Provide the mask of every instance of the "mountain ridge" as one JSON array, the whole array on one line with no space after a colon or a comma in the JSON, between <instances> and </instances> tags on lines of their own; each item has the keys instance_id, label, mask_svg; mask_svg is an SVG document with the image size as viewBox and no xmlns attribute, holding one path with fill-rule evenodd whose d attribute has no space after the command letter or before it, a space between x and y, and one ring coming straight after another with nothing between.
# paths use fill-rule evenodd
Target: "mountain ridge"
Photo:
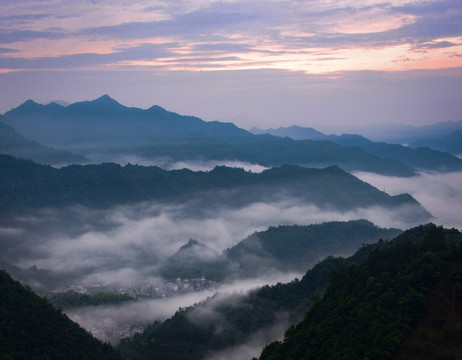
<instances>
[{"instance_id":1,"label":"mountain ridge","mask_svg":"<svg viewBox=\"0 0 462 360\"><path fill-rule=\"evenodd\" d=\"M122 166L112 163L104 163L100 165L72 165L58 169L5 155L0 155L0 165L4 171L0 177L1 204L3 211L23 210L43 206L69 206L77 204L94 207L104 207L146 201L183 201L200 193L201 203L215 206L225 203L229 206L243 206L252 202L264 201L278 201L283 193L285 197L292 197L319 206L330 206L345 210L357 207L382 206L391 208L406 205L413 207L414 212L408 214L426 220L430 215L413 197L391 196L360 180L336 166L331 166L324 169L305 168L293 165L289 165L266 170L261 173L252 173L239 169L220 166L209 172L194 172L188 169L167 171L155 166L147 167L130 165ZM221 190L234 190L225 192Z\"/></svg>"},{"instance_id":2,"label":"mountain ridge","mask_svg":"<svg viewBox=\"0 0 462 360\"><path fill-rule=\"evenodd\" d=\"M349 149L327 141L295 140L268 135L255 135L230 123L206 122L194 116L183 116L156 106L146 109L126 107L106 95L95 100L80 102L65 106L47 106L29 102L9 111L4 114L5 122L26 137L48 146L52 146L78 153L90 158L96 153L99 159L111 159L122 155L137 156L143 159L169 158L173 161L203 160L224 161L242 161L265 166L277 166L287 163L294 163L298 165L324 167L330 165L337 165L347 170L359 170L399 176L412 176L416 174L412 168L398 161L384 159L366 153L358 149Z\"/></svg>"},{"instance_id":3,"label":"mountain ridge","mask_svg":"<svg viewBox=\"0 0 462 360\"><path fill-rule=\"evenodd\" d=\"M72 163L80 164L89 162L89 160L83 156L73 154L67 151L55 149L50 147L44 146L35 141L29 140L16 131L16 130L2 122L3 116L0 115L0 153L15 156L15 157L28 159L47 165L53 165L60 166Z\"/></svg>"}]
</instances>

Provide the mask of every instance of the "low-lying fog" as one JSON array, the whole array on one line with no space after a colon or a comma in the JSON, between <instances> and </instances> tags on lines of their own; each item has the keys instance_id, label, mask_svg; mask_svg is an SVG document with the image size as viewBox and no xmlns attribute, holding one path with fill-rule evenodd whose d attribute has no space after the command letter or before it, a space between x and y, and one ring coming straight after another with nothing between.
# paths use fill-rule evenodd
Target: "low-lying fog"
<instances>
[{"instance_id":1,"label":"low-lying fog","mask_svg":"<svg viewBox=\"0 0 462 360\"><path fill-rule=\"evenodd\" d=\"M217 290L205 290L195 292L184 294L169 298L151 299L139 299L135 302L125 303L121 305L105 306L91 306L66 310L65 313L73 320L89 331L99 330L95 333L101 340L117 343L119 339L119 330L128 324L132 327L145 326L152 324L156 321L162 321L172 316L181 307L187 307L205 300L213 296ZM300 278L303 274L291 273L276 273L260 279L243 280L222 285L219 290L217 299L221 301L228 301L229 295L241 295L246 293L251 290L266 284L271 285L280 282L285 283L290 281L297 277ZM213 301L206 309L209 316L213 314L212 307L213 309ZM203 314L198 315L200 318Z\"/></svg>"},{"instance_id":2,"label":"low-lying fog","mask_svg":"<svg viewBox=\"0 0 462 360\"><path fill-rule=\"evenodd\" d=\"M419 176L410 178L390 177L369 173L359 172L354 175L391 195L396 195L402 193L409 193L421 203L435 218L433 222L444 227L462 229L462 172L454 172L445 174L435 173L428 173L422 172Z\"/></svg>"},{"instance_id":3,"label":"low-lying fog","mask_svg":"<svg viewBox=\"0 0 462 360\"><path fill-rule=\"evenodd\" d=\"M86 155L93 163L109 162L113 162L123 166L130 164L136 164L142 166L157 166L167 170L175 170L187 168L193 171L209 171L218 166L223 166L241 168L247 171L260 172L268 168L261 165L249 163L248 162L225 160L202 160L174 161L167 157L147 158L134 155L123 155L115 154L111 156L110 154L91 154Z\"/></svg>"},{"instance_id":4,"label":"low-lying fog","mask_svg":"<svg viewBox=\"0 0 462 360\"><path fill-rule=\"evenodd\" d=\"M110 283L116 279L119 284L128 284L158 280L156 270L160 263L175 252L190 239L196 239L219 254L225 249L231 247L254 232L265 230L270 226L298 224L305 225L335 220L344 221L359 219L367 219L379 226L405 229L418 224L406 222L406 208L390 210L378 207L360 208L345 212L322 208L309 204L302 204L296 199L286 199L278 202L266 203L253 203L239 209L226 207L195 210L193 204L186 203L180 204L145 203L100 210L90 209L78 206L64 209L44 209L28 216L19 217L0 227L2 241L0 245L3 258L16 265L27 268L35 265L40 269L49 269L63 274L78 274L83 283ZM354 174L361 179L392 195L408 192L436 217L435 222L450 227L461 228L462 221L462 172L445 174L432 174L424 173L417 177L407 178L388 177L367 173Z\"/></svg>"},{"instance_id":5,"label":"low-lying fog","mask_svg":"<svg viewBox=\"0 0 462 360\"><path fill-rule=\"evenodd\" d=\"M295 199L287 199L283 201L270 203L254 203L239 209L227 208L205 210L201 209L200 213L192 211L187 204L142 204L99 210L77 207L55 210L50 209L41 211L27 217L18 218L3 229L3 253L6 259L22 267L36 266L40 269L48 269L56 271L64 275L68 273L80 274L86 282L111 282L114 278L120 283L132 283L156 276L156 268L160 262L173 254L190 239L196 239L218 253L234 245L256 231L266 230L270 226L299 224L304 225L334 220L344 220L367 219L382 227L406 228L417 224L405 223L407 208L389 210L380 207L360 208L342 213L332 209L324 209L308 204L302 205Z\"/></svg>"},{"instance_id":6,"label":"low-lying fog","mask_svg":"<svg viewBox=\"0 0 462 360\"><path fill-rule=\"evenodd\" d=\"M146 203L101 210L90 209L77 206L64 209L43 209L27 216L19 217L0 228L1 243L0 248L4 258L13 264L26 268L36 265L38 269L46 269L59 273L62 279L72 278L74 282L88 285L98 283L125 285L145 285L159 282L158 268L160 263L175 252L190 239L196 239L218 253L234 245L256 231L266 230L270 226L299 224L304 225L335 220L345 221L359 219L367 219L379 226L405 229L419 224L405 222L407 208L389 210L379 207L361 208L345 212L322 208L309 204L302 204L296 199L287 199L278 202L266 203L254 203L238 209L228 207L204 209L196 213L189 203L177 204ZM354 174L361 179L392 195L407 192L414 196L436 218L433 222L450 227L462 228L462 172L445 174L432 174L424 173L417 177L409 178L386 177L368 173ZM118 307L85 308L69 311L69 315L89 330L95 327L95 322L107 319L121 324L128 318L142 325L169 317L180 307L191 305L212 295L212 291L202 291L169 299L143 300ZM278 337L285 325L283 321L281 326L255 335L255 339L248 343L215 355L217 359L231 358L236 354L246 353L254 356L269 337ZM301 269L299 274L275 274L273 278L255 279L251 282L238 282L229 287L223 286L219 291L246 290L265 284L281 281L286 282L304 273L307 269ZM255 167L252 171L262 170Z\"/></svg>"}]
</instances>

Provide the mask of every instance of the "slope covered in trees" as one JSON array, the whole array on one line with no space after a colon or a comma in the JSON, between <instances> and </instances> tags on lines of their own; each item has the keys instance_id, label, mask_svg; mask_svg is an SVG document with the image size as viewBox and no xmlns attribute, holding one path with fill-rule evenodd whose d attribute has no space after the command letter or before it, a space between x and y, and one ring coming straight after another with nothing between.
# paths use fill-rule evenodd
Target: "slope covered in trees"
<instances>
[{"instance_id":1,"label":"slope covered in trees","mask_svg":"<svg viewBox=\"0 0 462 360\"><path fill-rule=\"evenodd\" d=\"M39 360L60 359L69 359L82 360L86 359L99 360L117 360L123 357L109 345L101 343L53 307L43 299L34 294L31 290L24 288L19 282L15 281L4 271L0 271L0 359L5 360L35 359Z\"/></svg>"},{"instance_id":2,"label":"slope covered in trees","mask_svg":"<svg viewBox=\"0 0 462 360\"><path fill-rule=\"evenodd\" d=\"M365 219L345 222L329 222L304 226L285 226L271 227L267 230L253 234L230 249L226 251L226 256L233 261L239 263L241 268L249 273L257 271L258 267L264 265L265 260L281 270L297 270L309 268L329 255L346 256L355 252L362 244L375 242L381 239L391 239L402 232L398 229L388 229L380 228Z\"/></svg>"},{"instance_id":3,"label":"slope covered in trees","mask_svg":"<svg viewBox=\"0 0 462 360\"><path fill-rule=\"evenodd\" d=\"M193 278L204 276L209 279L220 281L232 278L247 278L263 276L274 271L288 271L303 272L329 255L341 255L346 256L355 252L362 244L375 242L381 239L392 239L403 231L396 229L387 229L381 228L366 220L356 220L345 222L329 222L304 226L295 225L272 227L264 231L256 232L219 255L195 240L191 240L165 262L160 273L166 278L172 279L181 278Z\"/></svg>"},{"instance_id":4,"label":"slope covered in trees","mask_svg":"<svg viewBox=\"0 0 462 360\"><path fill-rule=\"evenodd\" d=\"M456 230L446 230L431 224L409 230L398 237L388 245L371 253L367 260L362 264L354 265L336 273L329 282L322 298L312 306L302 322L287 329L283 342L275 342L265 348L259 360L279 359L393 359L399 353L402 358L422 358L419 354L427 352L426 358L456 358L456 354L462 350L460 339L462 322L453 323L449 331L448 320L451 310L446 309L446 313L434 314L434 297L450 295L456 313L462 310L462 297L459 290L462 286L461 269L462 249L462 235ZM432 330L440 334L447 333L447 336L430 339L424 336L416 339L409 340L412 333L426 317L437 319ZM436 350L442 347L437 341L445 341L452 349L452 353L438 354ZM445 293L439 289L442 283L449 283Z\"/></svg>"},{"instance_id":5,"label":"slope covered in trees","mask_svg":"<svg viewBox=\"0 0 462 360\"><path fill-rule=\"evenodd\" d=\"M147 167L128 165L122 167L116 164L108 163L97 165L74 165L58 169L0 154L0 207L3 213L33 208L67 206L78 204L93 207L104 207L146 201L188 201L200 193L201 205L241 206L258 201L275 201L292 197L321 207L330 206L343 210L361 207L378 206L393 208L405 205L413 209L409 214L419 221L427 221L430 215L416 200L409 195L390 196L335 166L322 169L312 169L286 165L256 173L247 172L242 169L230 168L220 166L209 172L194 172L186 169L166 171L158 167Z\"/></svg>"}]
</instances>

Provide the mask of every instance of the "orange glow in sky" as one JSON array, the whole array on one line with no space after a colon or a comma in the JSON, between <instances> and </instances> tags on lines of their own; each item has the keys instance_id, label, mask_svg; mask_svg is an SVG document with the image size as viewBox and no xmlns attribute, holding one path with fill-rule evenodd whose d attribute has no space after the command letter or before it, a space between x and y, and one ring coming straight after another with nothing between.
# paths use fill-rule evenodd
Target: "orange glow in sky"
<instances>
[{"instance_id":1,"label":"orange glow in sky","mask_svg":"<svg viewBox=\"0 0 462 360\"><path fill-rule=\"evenodd\" d=\"M307 1L273 0L258 2L242 0L200 0L175 2L164 0L141 0L133 1L117 0L79 1L57 0L24 0L16 2L0 2L0 84L5 90L2 97L21 98L39 82L33 79L41 72L50 83L55 79L58 87L67 82L58 79L80 72L86 72L87 85L81 85L81 92L86 88L97 88L95 84L109 90L115 89L112 83L119 78L125 78L136 87L140 85L129 72L140 74L142 82L154 75L154 82L146 83L148 88L160 78L176 78L180 87L195 89L205 83L183 84L186 73L190 78L214 76L234 84L233 73L246 72L245 84L253 76L275 72L286 75L287 86L292 89L292 81L302 84L316 76L331 80L330 86L347 87L343 82L355 73L380 72L392 77L396 72L404 79L418 71L444 71L443 80L451 85L451 93L458 94L446 71L457 76L462 68L462 2L453 0L392 0L385 2L378 0L313 0ZM300 108L304 108L306 97L297 92L286 103L300 99ZM223 91L222 82L217 82L209 92L214 95ZM456 113L454 106L445 103L441 106ZM123 96L132 97L125 89L119 89ZM58 97L63 93L50 86L50 90L56 91ZM219 98L218 103L224 103L227 99ZM285 95L277 94L277 100ZM42 97L42 88L37 92Z\"/></svg>"}]
</instances>

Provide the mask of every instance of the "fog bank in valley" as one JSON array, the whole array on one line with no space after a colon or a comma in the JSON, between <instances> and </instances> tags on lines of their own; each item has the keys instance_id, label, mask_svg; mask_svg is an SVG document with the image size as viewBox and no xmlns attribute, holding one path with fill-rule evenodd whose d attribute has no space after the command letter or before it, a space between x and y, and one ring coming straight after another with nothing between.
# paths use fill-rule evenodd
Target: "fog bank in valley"
<instances>
[{"instance_id":1,"label":"fog bank in valley","mask_svg":"<svg viewBox=\"0 0 462 360\"><path fill-rule=\"evenodd\" d=\"M353 175L392 195L396 195L402 193L409 193L427 209L435 218L432 222L449 228L454 227L460 229L462 228L462 172L453 172L445 174L435 173L427 173L423 172L418 176L409 178L393 177L388 177L370 173L358 172Z\"/></svg>"},{"instance_id":2,"label":"fog bank in valley","mask_svg":"<svg viewBox=\"0 0 462 360\"><path fill-rule=\"evenodd\" d=\"M93 331L96 336L104 341L110 341L115 344L119 341L118 330L128 324L133 327L150 325L156 321L163 321L172 316L178 309L200 303L216 294L216 290L203 290L173 297L156 299L139 299L134 302L130 302L119 305L107 306L91 306L66 310L65 313L73 320L88 331ZM272 285L279 282L285 283L303 275L298 273L274 273L262 278L230 282L221 286L213 300L203 304L197 315L198 322L206 315L208 320L212 319L217 302L231 303L233 298L237 298L248 293L249 291L265 285ZM281 316L280 320L284 324L268 330L256 335L252 342L259 340L257 346L260 350L265 344L264 340L281 334L286 326L286 318ZM109 336L114 332L118 336Z\"/></svg>"},{"instance_id":3,"label":"fog bank in valley","mask_svg":"<svg viewBox=\"0 0 462 360\"><path fill-rule=\"evenodd\" d=\"M89 154L87 157L95 163L107 162L109 161L124 166L128 164L144 166L157 166L167 170L189 169L193 171L209 171L218 166L223 166L241 168L247 171L256 172L261 172L268 168L264 166L241 161L234 160L194 160L176 161L166 157L148 158L129 154L127 155L115 154L111 156L110 154Z\"/></svg>"},{"instance_id":4,"label":"fog bank in valley","mask_svg":"<svg viewBox=\"0 0 462 360\"><path fill-rule=\"evenodd\" d=\"M382 227L406 228L415 224L406 222L407 208L389 210L380 207L360 208L344 212L331 208L321 208L313 205L300 203L297 199L286 199L278 202L266 203L253 203L241 208L216 207L197 211L189 204L159 204L147 203L101 210L78 207L56 210L49 209L37 212L32 215L15 219L7 227L0 229L4 234L4 256L16 265L23 267L36 266L40 269L48 269L64 274L78 274L81 279L88 283L116 281L120 284L128 284L150 281L157 277L157 267L190 239L196 239L218 253L234 245L256 231L266 230L269 226L288 225L306 225L334 220L341 221L360 219L367 219Z\"/></svg>"}]
</instances>

